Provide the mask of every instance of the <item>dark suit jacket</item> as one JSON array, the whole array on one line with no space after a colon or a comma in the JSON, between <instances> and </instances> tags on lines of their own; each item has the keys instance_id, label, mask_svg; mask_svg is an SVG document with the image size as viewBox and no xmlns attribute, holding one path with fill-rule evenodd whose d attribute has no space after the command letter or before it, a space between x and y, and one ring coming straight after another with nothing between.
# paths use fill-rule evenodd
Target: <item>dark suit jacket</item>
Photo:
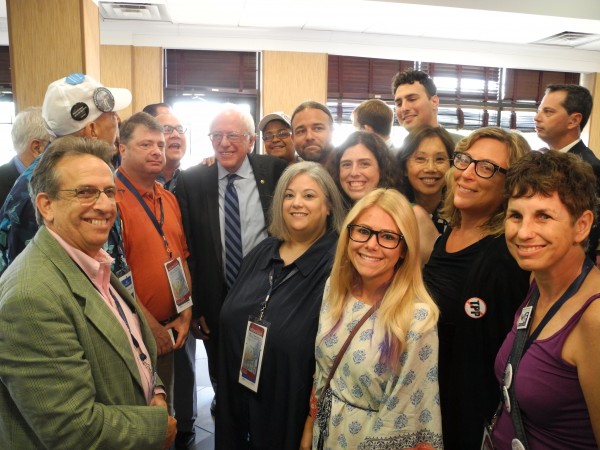
<instances>
[{"instance_id":1,"label":"dark suit jacket","mask_svg":"<svg viewBox=\"0 0 600 450\"><path fill-rule=\"evenodd\" d=\"M19 175L18 171L13 158L12 160L5 164L0 167L0 208L1 208L6 198Z\"/></svg>"},{"instance_id":2,"label":"dark suit jacket","mask_svg":"<svg viewBox=\"0 0 600 450\"><path fill-rule=\"evenodd\" d=\"M226 287L223 268L222 247L219 218L218 177L217 163L210 167L200 165L187 169L179 174L177 185L176 196L179 202L190 255L188 259L191 274L194 303L194 317L204 316L211 331L211 341L214 337L213 332L217 332L220 309L226 294ZM253 170L262 206L262 210L266 221L276 183L287 165L283 160L271 156L248 154L249 160Z\"/></svg>"},{"instance_id":3,"label":"dark suit jacket","mask_svg":"<svg viewBox=\"0 0 600 450\"><path fill-rule=\"evenodd\" d=\"M568 151L581 156L583 160L589 163L592 167L596 176L597 195L600 196L600 160L594 153L591 149L589 149L581 140Z\"/></svg>"},{"instance_id":4,"label":"dark suit jacket","mask_svg":"<svg viewBox=\"0 0 600 450\"><path fill-rule=\"evenodd\" d=\"M583 160L587 162L591 165L596 177L596 195L600 200L600 159L580 140L576 145L569 150L569 152L581 156ZM588 251L586 252L590 258L594 261L596 256L595 252L600 240L600 214L598 214L596 218L596 223L590 233Z\"/></svg>"},{"instance_id":5,"label":"dark suit jacket","mask_svg":"<svg viewBox=\"0 0 600 450\"><path fill-rule=\"evenodd\" d=\"M30 244L15 260L0 279L0 448L21 450L46 448L61 449L161 449L166 435L167 413L163 407L148 407L129 337L92 284L45 227L41 227ZM140 328L152 362L156 368L156 344L139 308L115 276L111 274L111 283L129 307L135 309L140 321Z\"/></svg>"}]
</instances>

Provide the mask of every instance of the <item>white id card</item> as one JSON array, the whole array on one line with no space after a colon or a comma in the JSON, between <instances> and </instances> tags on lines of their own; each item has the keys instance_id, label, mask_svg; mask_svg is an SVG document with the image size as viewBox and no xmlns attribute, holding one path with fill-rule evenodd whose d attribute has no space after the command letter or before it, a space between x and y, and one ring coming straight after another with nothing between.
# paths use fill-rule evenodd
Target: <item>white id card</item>
<instances>
[{"instance_id":1,"label":"white id card","mask_svg":"<svg viewBox=\"0 0 600 450\"><path fill-rule=\"evenodd\" d=\"M167 275L172 293L177 312L178 314L193 305L189 286L186 279L181 260L179 257L169 261L164 264Z\"/></svg>"},{"instance_id":2,"label":"white id card","mask_svg":"<svg viewBox=\"0 0 600 450\"><path fill-rule=\"evenodd\" d=\"M266 338L269 324L263 321L258 322L251 318L248 322L244 344L242 359L238 382L251 390L257 393Z\"/></svg>"},{"instance_id":3,"label":"white id card","mask_svg":"<svg viewBox=\"0 0 600 450\"><path fill-rule=\"evenodd\" d=\"M131 296L131 297L135 299L135 294L133 280L131 271L126 272L123 276L119 277L119 280L126 289Z\"/></svg>"},{"instance_id":4,"label":"white id card","mask_svg":"<svg viewBox=\"0 0 600 450\"><path fill-rule=\"evenodd\" d=\"M527 329L528 323L531 317L532 307L533 306L528 306L523 308L518 320L516 328L519 329Z\"/></svg>"}]
</instances>

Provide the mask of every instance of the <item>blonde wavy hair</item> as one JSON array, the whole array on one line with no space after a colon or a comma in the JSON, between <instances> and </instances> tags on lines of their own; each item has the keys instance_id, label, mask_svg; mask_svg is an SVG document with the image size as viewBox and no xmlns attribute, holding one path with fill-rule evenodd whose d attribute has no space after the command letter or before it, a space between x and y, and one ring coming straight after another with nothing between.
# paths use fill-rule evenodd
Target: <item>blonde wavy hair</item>
<instances>
[{"instance_id":1,"label":"blonde wavy hair","mask_svg":"<svg viewBox=\"0 0 600 450\"><path fill-rule=\"evenodd\" d=\"M438 307L428 293L423 283L419 253L419 240L418 225L410 204L404 196L394 189L376 189L357 202L346 217L339 238L329 284L329 290L324 300L329 306L329 319L335 324L329 333L333 332L340 323L347 298L347 294L354 286L360 286L361 278L349 258L349 238L348 225L353 224L359 215L369 208L377 206L391 217L403 235L406 248L405 257L399 260L393 277L384 294L379 306L376 325L385 328L385 344L382 353L382 361L397 369L400 355L406 341L406 335L413 317L415 303L426 304L431 312L423 328L427 330L436 326L439 313Z\"/></svg>"},{"instance_id":2,"label":"blonde wavy hair","mask_svg":"<svg viewBox=\"0 0 600 450\"><path fill-rule=\"evenodd\" d=\"M523 156L531 151L530 146L522 135L514 131L508 131L498 127L484 127L474 131L457 143L455 151L460 152L467 152L476 141L483 138L489 138L494 139L505 144L508 150L508 165L507 169ZM453 174L456 169L452 166L446 173L446 181L447 191L443 207L441 211L441 216L448 221L451 228L460 227L461 223L461 213L459 209L454 206L454 196L455 184ZM492 236L501 235L504 231L504 222L505 212L501 202L496 212L480 227ZM493 176L504 176L498 173Z\"/></svg>"}]
</instances>

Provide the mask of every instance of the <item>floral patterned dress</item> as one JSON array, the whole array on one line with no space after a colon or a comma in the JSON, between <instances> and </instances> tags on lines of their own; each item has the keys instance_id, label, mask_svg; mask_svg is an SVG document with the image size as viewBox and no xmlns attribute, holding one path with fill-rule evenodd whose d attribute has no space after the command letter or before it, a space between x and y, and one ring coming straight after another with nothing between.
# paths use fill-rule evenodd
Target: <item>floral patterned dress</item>
<instances>
[{"instance_id":1,"label":"floral patterned dress","mask_svg":"<svg viewBox=\"0 0 600 450\"><path fill-rule=\"evenodd\" d=\"M324 444L324 449L401 449L415 447L420 443L426 443L437 449L443 449L438 384L438 338L436 328L423 332L423 324L430 311L427 305L418 303L415 307L405 347L402 352L398 374L393 372L391 368L379 362L384 338L383 330L378 326L377 311L365 322L353 338L331 381L332 401L328 429L329 434ZM315 377L316 396L318 401L336 356L353 328L371 307L349 294L341 322L333 333L328 335L333 326L326 318L328 307L324 302L322 307L315 351L317 363ZM313 446L316 449L320 431L318 421L314 421Z\"/></svg>"}]
</instances>

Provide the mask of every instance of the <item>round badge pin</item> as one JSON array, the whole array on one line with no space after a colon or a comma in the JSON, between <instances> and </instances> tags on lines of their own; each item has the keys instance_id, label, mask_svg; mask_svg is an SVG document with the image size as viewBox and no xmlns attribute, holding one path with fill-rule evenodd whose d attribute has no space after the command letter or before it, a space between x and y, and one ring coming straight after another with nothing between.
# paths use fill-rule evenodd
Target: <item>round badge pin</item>
<instances>
[{"instance_id":1,"label":"round badge pin","mask_svg":"<svg viewBox=\"0 0 600 450\"><path fill-rule=\"evenodd\" d=\"M509 362L506 367L504 374L504 385L506 388L510 388L512 381L513 373L512 366Z\"/></svg>"},{"instance_id":2,"label":"round badge pin","mask_svg":"<svg viewBox=\"0 0 600 450\"><path fill-rule=\"evenodd\" d=\"M502 389L503 396L504 400L504 405L506 409L506 410L509 414L511 411L511 406L510 399L508 391L508 390L505 385Z\"/></svg>"},{"instance_id":3,"label":"round badge pin","mask_svg":"<svg viewBox=\"0 0 600 450\"><path fill-rule=\"evenodd\" d=\"M82 102L77 102L71 109L70 114L72 118L73 119L77 121L81 121L87 118L89 114L89 108L87 104Z\"/></svg>"},{"instance_id":4,"label":"round badge pin","mask_svg":"<svg viewBox=\"0 0 600 450\"><path fill-rule=\"evenodd\" d=\"M467 300L464 305L464 310L468 317L475 319L480 319L484 317L487 311L487 306L484 300L478 297L474 297Z\"/></svg>"},{"instance_id":5,"label":"round badge pin","mask_svg":"<svg viewBox=\"0 0 600 450\"><path fill-rule=\"evenodd\" d=\"M512 440L511 445L512 450L526 450L525 447L520 440L515 438L515 439Z\"/></svg>"},{"instance_id":6,"label":"round badge pin","mask_svg":"<svg viewBox=\"0 0 600 450\"><path fill-rule=\"evenodd\" d=\"M69 75L65 78L65 82L70 85L74 85L81 84L85 79L85 75L81 73L73 73Z\"/></svg>"},{"instance_id":7,"label":"round badge pin","mask_svg":"<svg viewBox=\"0 0 600 450\"><path fill-rule=\"evenodd\" d=\"M103 87L98 87L100 88L96 88L93 94L93 99L96 106L100 111L105 112L110 112L114 109L115 102L114 98L112 94L108 89Z\"/></svg>"}]
</instances>

